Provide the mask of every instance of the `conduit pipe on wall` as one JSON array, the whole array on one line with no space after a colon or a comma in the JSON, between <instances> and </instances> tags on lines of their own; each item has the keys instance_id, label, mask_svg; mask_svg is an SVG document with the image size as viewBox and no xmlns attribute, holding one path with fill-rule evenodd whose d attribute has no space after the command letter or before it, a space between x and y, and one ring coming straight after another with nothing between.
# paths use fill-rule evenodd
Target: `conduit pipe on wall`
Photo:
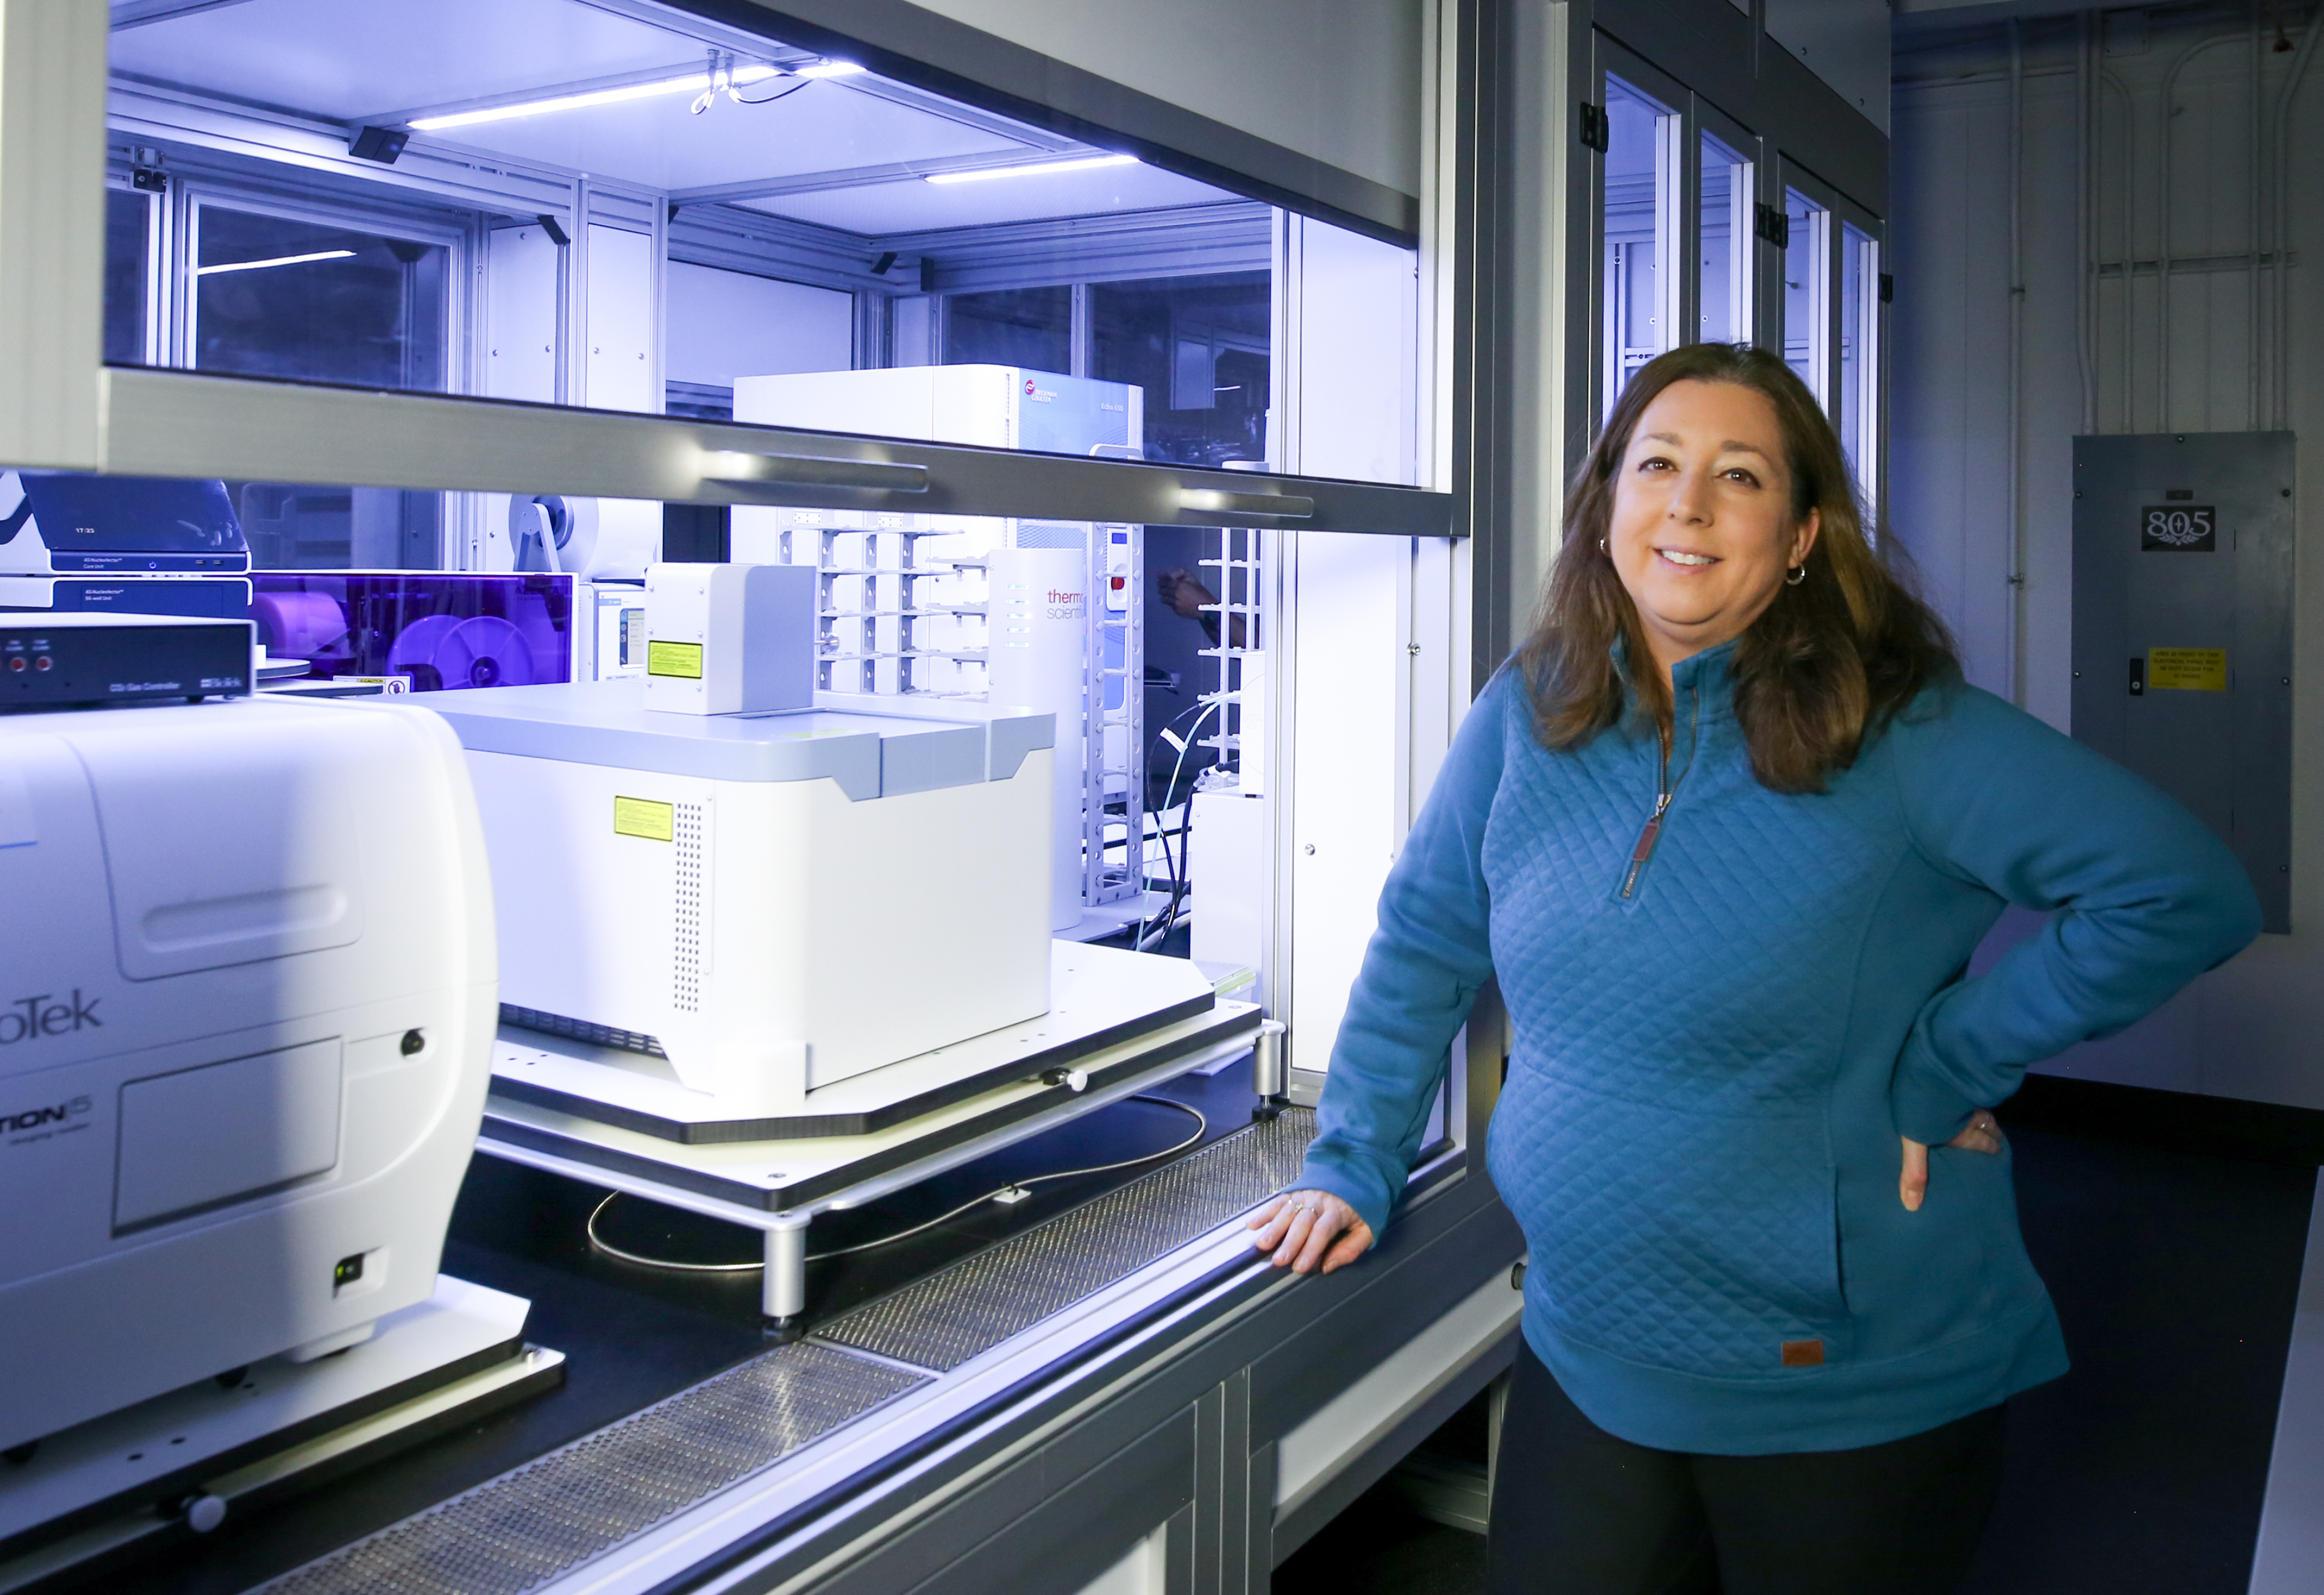
<instances>
[{"instance_id":1,"label":"conduit pipe on wall","mask_svg":"<svg viewBox=\"0 0 2324 1595\"><path fill-rule=\"evenodd\" d=\"M2158 165L2157 263L2157 431L2171 431L2171 346L2172 130L2176 83L2181 71L2199 55L2228 40L2217 37L2197 42L2181 52L2163 77L2160 105L2160 157Z\"/></svg>"},{"instance_id":2,"label":"conduit pipe on wall","mask_svg":"<svg viewBox=\"0 0 2324 1595\"><path fill-rule=\"evenodd\" d=\"M2096 350L2098 300L2095 240L2096 40L2096 14L2087 8L2077 14L2076 93L2077 295L2077 352L2081 399L2081 432L2095 433L2097 392Z\"/></svg>"},{"instance_id":3,"label":"conduit pipe on wall","mask_svg":"<svg viewBox=\"0 0 2324 1595\"><path fill-rule=\"evenodd\" d=\"M2263 40L2260 0L2250 0L2250 41L2249 55L2247 207L2250 257L2246 311L2247 333L2247 409L2249 430L2263 429L2261 371L2264 355L2261 338L2260 302L2262 296L2261 259L2264 244L2261 174L2265 157L2262 143L2262 81Z\"/></svg>"},{"instance_id":4,"label":"conduit pipe on wall","mask_svg":"<svg viewBox=\"0 0 2324 1595\"><path fill-rule=\"evenodd\" d=\"M2135 324L2132 263L2135 243L2135 161L2136 123L2135 100L2127 86L2101 69L2101 86L2113 88L2121 100L2123 136L2121 194L2119 222L2119 260L2122 271L2120 387L2121 394L2118 431L2135 432L2134 348Z\"/></svg>"},{"instance_id":5,"label":"conduit pipe on wall","mask_svg":"<svg viewBox=\"0 0 2324 1595\"><path fill-rule=\"evenodd\" d=\"M2024 276L2023 225L2023 184L2024 70L2022 23L2015 17L2009 20L2008 211L2009 215L2006 441L2008 508L2006 548L2007 603L2005 613L2005 635L2010 702L2021 707L2024 705L2022 613L2024 606L2022 416Z\"/></svg>"},{"instance_id":6,"label":"conduit pipe on wall","mask_svg":"<svg viewBox=\"0 0 2324 1595\"><path fill-rule=\"evenodd\" d=\"M2277 430L2290 425L2289 354L2290 288L2289 283L2290 223L2289 182L2292 152L2288 136L2291 110L2307 68L2324 33L2324 4L2319 5L2276 100L2273 134L2274 225L2273 315L2271 334L2278 355L2273 364L2274 390L2272 421Z\"/></svg>"}]
</instances>

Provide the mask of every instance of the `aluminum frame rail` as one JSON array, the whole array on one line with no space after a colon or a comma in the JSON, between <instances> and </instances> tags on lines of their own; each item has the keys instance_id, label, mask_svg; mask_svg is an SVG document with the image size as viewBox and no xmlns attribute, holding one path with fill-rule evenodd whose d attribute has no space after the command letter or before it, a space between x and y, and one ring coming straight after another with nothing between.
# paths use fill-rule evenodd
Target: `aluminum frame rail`
<instances>
[{"instance_id":1,"label":"aluminum frame rail","mask_svg":"<svg viewBox=\"0 0 2324 1595\"><path fill-rule=\"evenodd\" d=\"M1459 536L1451 493L1331 479L1224 471L683 419L520 402L273 382L162 370L108 367L102 373L106 472L126 475L316 482L422 490L466 490L1137 524L1273 527L1413 537Z\"/></svg>"}]
</instances>

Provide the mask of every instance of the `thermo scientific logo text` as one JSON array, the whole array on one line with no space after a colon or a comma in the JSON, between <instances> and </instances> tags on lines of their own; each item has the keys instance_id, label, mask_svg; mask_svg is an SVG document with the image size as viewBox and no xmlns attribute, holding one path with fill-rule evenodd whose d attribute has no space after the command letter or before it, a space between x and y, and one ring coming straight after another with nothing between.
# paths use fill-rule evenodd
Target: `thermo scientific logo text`
<instances>
[{"instance_id":1,"label":"thermo scientific logo text","mask_svg":"<svg viewBox=\"0 0 2324 1595\"><path fill-rule=\"evenodd\" d=\"M0 1046L78 1032L86 1028L102 1028L103 1022L95 1012L100 999L84 997L77 987L69 1000L57 1000L51 992L19 998L0 1011Z\"/></svg>"}]
</instances>

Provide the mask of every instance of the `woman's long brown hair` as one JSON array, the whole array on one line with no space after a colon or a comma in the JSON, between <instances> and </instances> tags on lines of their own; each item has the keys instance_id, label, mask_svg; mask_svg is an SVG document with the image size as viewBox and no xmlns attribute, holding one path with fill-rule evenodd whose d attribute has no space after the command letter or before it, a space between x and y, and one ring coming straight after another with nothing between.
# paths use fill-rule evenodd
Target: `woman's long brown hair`
<instances>
[{"instance_id":1,"label":"woman's long brown hair","mask_svg":"<svg viewBox=\"0 0 2324 1595\"><path fill-rule=\"evenodd\" d=\"M1536 735L1552 751L1575 750L1619 722L1632 691L1639 711L1668 732L1673 714L1668 684L1653 659L1640 622L1603 543L1609 534L1617 479L1640 415L1665 389L1682 381L1735 383L1760 393L1773 404L1784 442L1794 521L1818 511L1821 528L1799 585L1786 585L1739 640L1732 664L1738 712L1757 780L1778 793L1821 792L1833 774L1852 765L1865 741L1924 689L1958 675L1956 659L1942 623L1867 541L1856 491L1837 435L1810 391L1776 354L1747 346L1711 343L1683 346L1655 358L1633 377L1568 491L1563 535L1533 632L1518 657L1534 697ZM1618 638L1633 667L1626 675L1614 653Z\"/></svg>"}]
</instances>

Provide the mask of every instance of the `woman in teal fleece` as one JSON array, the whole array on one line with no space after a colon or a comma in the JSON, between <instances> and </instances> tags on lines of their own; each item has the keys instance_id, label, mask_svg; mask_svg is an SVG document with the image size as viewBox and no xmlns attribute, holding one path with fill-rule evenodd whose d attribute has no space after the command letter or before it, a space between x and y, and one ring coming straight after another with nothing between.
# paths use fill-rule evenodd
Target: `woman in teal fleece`
<instances>
[{"instance_id":1,"label":"woman in teal fleece","mask_svg":"<svg viewBox=\"0 0 2324 1595\"><path fill-rule=\"evenodd\" d=\"M2016 1229L2007 1145L1992 1114L2034 1062L2132 1023L2256 934L2256 901L2233 855L2181 807L2126 770L1961 680L1940 624L1868 549L1840 444L1807 388L1772 353L1711 344L1667 353L1634 377L1574 483L1536 633L1475 701L1392 872L1337 1041L1301 1181L1252 1222L1278 1264L1330 1272L1369 1249L1401 1193L1453 1038L1484 981L1498 978L1515 1039L1490 1135L1489 1170L1529 1240L1521 1352L1505 1427L1492 1526L1493 1589L1574 1594L1951 1590L1968 1567L1997 1482L2005 1398L2066 1371L2061 1331ZM2050 913L2043 930L1972 980L1965 966L2006 902Z\"/></svg>"}]
</instances>

